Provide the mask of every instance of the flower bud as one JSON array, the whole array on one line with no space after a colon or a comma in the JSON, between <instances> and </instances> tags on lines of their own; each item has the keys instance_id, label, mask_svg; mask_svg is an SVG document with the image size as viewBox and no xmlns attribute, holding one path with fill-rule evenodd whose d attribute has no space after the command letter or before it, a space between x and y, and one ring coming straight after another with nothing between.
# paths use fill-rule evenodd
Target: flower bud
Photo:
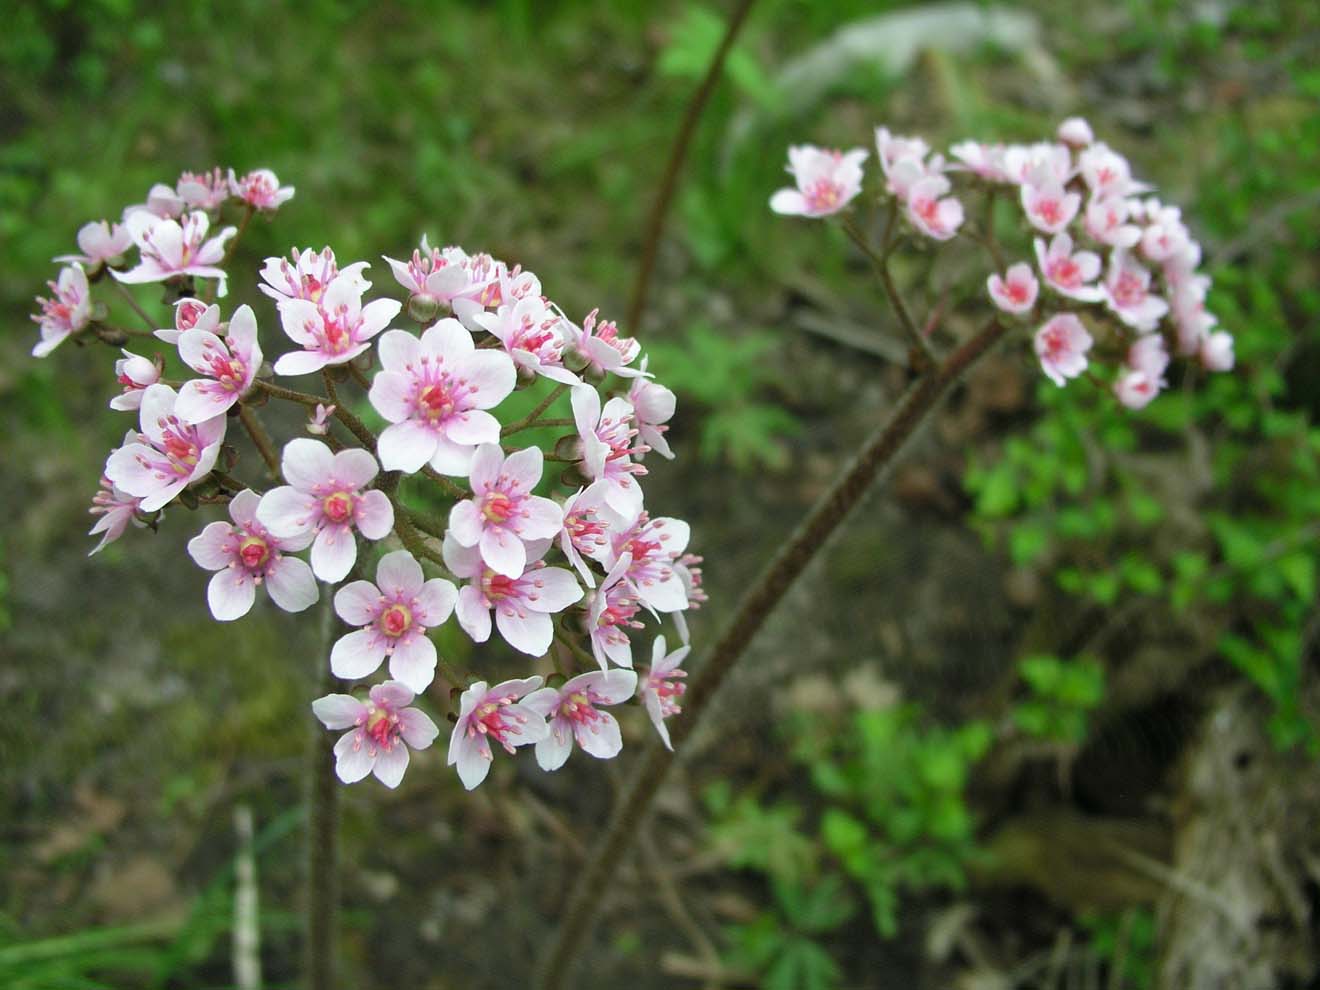
<instances>
[{"instance_id":1,"label":"flower bud","mask_svg":"<svg viewBox=\"0 0 1320 990\"><path fill-rule=\"evenodd\" d=\"M554 449L554 456L577 461L582 458L582 445L580 437L576 435L566 435L560 437L556 442Z\"/></svg>"},{"instance_id":2,"label":"flower bud","mask_svg":"<svg viewBox=\"0 0 1320 990\"><path fill-rule=\"evenodd\" d=\"M442 309L442 303L438 298L428 293L410 295L407 304L407 311L409 318L418 323L423 325L431 323L439 317Z\"/></svg>"},{"instance_id":3,"label":"flower bud","mask_svg":"<svg viewBox=\"0 0 1320 990\"><path fill-rule=\"evenodd\" d=\"M562 353L563 366L578 374L588 367L591 362L588 356L575 346L567 346Z\"/></svg>"}]
</instances>

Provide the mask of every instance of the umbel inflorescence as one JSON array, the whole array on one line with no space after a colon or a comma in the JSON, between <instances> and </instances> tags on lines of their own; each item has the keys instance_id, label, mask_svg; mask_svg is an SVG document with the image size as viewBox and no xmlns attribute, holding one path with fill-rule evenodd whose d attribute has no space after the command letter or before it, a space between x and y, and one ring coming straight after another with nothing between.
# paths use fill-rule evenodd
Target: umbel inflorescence
<instances>
[{"instance_id":1,"label":"umbel inflorescence","mask_svg":"<svg viewBox=\"0 0 1320 990\"><path fill-rule=\"evenodd\" d=\"M240 176L217 169L153 187L145 203L125 208L121 221L87 223L34 318L41 330L33 354L45 357L66 339L168 345L165 355L124 349L113 367L119 388L109 406L138 414L138 423L108 457L93 506L100 549L125 533L130 523L156 528L167 510L225 508L228 518L208 522L186 545L195 564L211 572L207 601L215 620L234 621L252 610L261 588L279 609L303 613L334 585L333 609L348 628L324 658L336 677L351 681L381 678L364 692L322 696L311 708L328 729L344 732L335 748L337 773L347 783L373 775L392 788L402 780L412 750L430 746L440 729L415 702L432 683L442 662L429 632L452 620L477 644L497 634L547 673L509 678L473 675L454 711L448 758L469 790L486 779L495 749L534 745L537 762L548 771L564 765L575 743L595 758L615 757L623 745L618 721L605 709L638 698L667 745L666 718L680 710L688 632L683 612L702 603L700 559L687 553L688 524L648 513L641 484L648 454L673 458L665 436L676 398L649 373L640 345L594 311L576 324L547 296L535 274L485 255L422 244L403 261L385 258L402 292L373 294L366 261L341 265L330 247L268 259L258 275L270 308L223 308L235 243L254 215L271 213L295 194L266 169ZM302 407L308 436L290 438L278 453L260 413L271 400ZM419 473L449 505L447 521L436 521L401 500L400 480ZM668 617L681 647L671 651L657 628L650 633L651 666L634 669L634 644ZM341 389L357 388L386 425L377 435L355 414ZM546 392L529 414L513 419L505 400L525 387ZM110 323L111 293L132 306L146 330ZM166 309L155 316L129 286L161 285ZM358 558L364 544L388 540L403 547L382 554L370 572ZM244 464L231 441L236 426L246 434L263 464ZM527 430L561 433L547 449L518 443ZM572 418L546 414L568 392ZM278 346L277 322L287 349L271 365L264 349ZM274 479L273 485L237 479L238 468ZM225 213L237 213L240 225L216 227ZM450 684L469 679L444 668Z\"/></svg>"},{"instance_id":2,"label":"umbel inflorescence","mask_svg":"<svg viewBox=\"0 0 1320 990\"><path fill-rule=\"evenodd\" d=\"M1150 194L1151 187L1133 178L1129 161L1095 137L1086 121L1072 117L1057 128L1056 140L1025 144L988 144L969 140L951 146L948 160L919 137L903 137L877 127L875 138L889 220L878 255L885 261L897 242L896 220L901 217L919 238L944 243L964 233L985 244L997 269L986 280L987 297L1003 318L1029 321L1034 328L1034 348L1043 373L1059 386L1084 375L1107 386L1124 406L1138 410L1164 389L1171 353L1196 359L1207 371L1228 371L1234 364L1233 339L1204 307L1211 279L1199 271L1202 250L1182 220L1180 210ZM834 151L805 145L790 148L788 169L797 186L775 192L769 205L781 214L821 217L841 212L861 193L867 150ZM1015 246L996 240L996 199L1013 200ZM962 196L977 195L986 204L985 221L970 224Z\"/></svg>"}]
</instances>

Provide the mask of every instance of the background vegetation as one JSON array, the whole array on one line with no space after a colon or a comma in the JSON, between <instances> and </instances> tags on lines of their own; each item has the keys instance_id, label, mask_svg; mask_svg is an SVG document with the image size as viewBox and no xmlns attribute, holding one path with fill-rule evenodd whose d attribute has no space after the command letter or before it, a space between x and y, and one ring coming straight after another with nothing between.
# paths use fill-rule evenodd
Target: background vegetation
<instances>
[{"instance_id":1,"label":"background vegetation","mask_svg":"<svg viewBox=\"0 0 1320 990\"><path fill-rule=\"evenodd\" d=\"M984 7L762 0L696 137L642 327L655 373L680 393L675 462L652 472L658 498L692 521L712 600L694 624L696 655L751 574L903 387L890 320L860 258L837 229L774 218L766 207L789 141L866 145L875 123L945 142L967 136L1031 139L1080 112L1186 215L1205 246L1215 281L1210 307L1237 336L1238 372L1209 380L1191 375L1139 415L1084 386L1055 390L1018 341L982 366L792 596L696 737L618 885L583 974L582 986L949 987L1305 987L1317 984L1317 538L1320 534L1320 67L1320 12L1309 2L1017 4L985 20ZM291 204L245 237L239 262L329 242L343 259L398 255L423 233L532 267L574 315L623 312L656 179L685 105L720 36L725 11L715 4L210 2L163 6L120 0L35 0L8 11L0 49L0 308L9 331L0 337L0 643L0 987L229 987L236 805L254 812L265 974L272 987L296 982L301 757L314 656L304 624L269 609L223 629L206 617L202 574L180 554L192 523L135 533L89 562L85 509L124 420L106 413L109 354L87 347L32 361L31 301L84 221L110 215L185 168L270 166L299 190ZM396 794L365 784L346 793L345 960L351 987L520 986L630 761L545 774L510 764L468 796L433 751ZM926 309L946 274L918 258L904 275ZM876 43L848 56L836 32L887 15Z\"/></svg>"}]
</instances>

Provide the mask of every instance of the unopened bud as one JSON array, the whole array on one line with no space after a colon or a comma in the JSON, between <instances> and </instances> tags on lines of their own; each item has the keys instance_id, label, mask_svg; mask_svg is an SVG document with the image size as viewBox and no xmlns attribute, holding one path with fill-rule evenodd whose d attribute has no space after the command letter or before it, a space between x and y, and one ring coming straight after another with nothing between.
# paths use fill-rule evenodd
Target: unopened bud
<instances>
[{"instance_id":1,"label":"unopened bud","mask_svg":"<svg viewBox=\"0 0 1320 990\"><path fill-rule=\"evenodd\" d=\"M589 357L575 346L564 347L562 358L564 366L575 373L580 373L591 363Z\"/></svg>"},{"instance_id":2,"label":"unopened bud","mask_svg":"<svg viewBox=\"0 0 1320 990\"><path fill-rule=\"evenodd\" d=\"M560 437L556 442L554 449L554 456L574 461L580 460L583 455L581 438L576 435L566 435Z\"/></svg>"},{"instance_id":3,"label":"unopened bud","mask_svg":"<svg viewBox=\"0 0 1320 990\"><path fill-rule=\"evenodd\" d=\"M428 293L410 295L407 304L407 313L412 320L423 325L431 323L439 317L442 307L441 300Z\"/></svg>"},{"instance_id":4,"label":"unopened bud","mask_svg":"<svg viewBox=\"0 0 1320 990\"><path fill-rule=\"evenodd\" d=\"M536 381L537 376L533 370L523 365L516 365L517 378L515 388L522 389L533 385Z\"/></svg>"}]
</instances>

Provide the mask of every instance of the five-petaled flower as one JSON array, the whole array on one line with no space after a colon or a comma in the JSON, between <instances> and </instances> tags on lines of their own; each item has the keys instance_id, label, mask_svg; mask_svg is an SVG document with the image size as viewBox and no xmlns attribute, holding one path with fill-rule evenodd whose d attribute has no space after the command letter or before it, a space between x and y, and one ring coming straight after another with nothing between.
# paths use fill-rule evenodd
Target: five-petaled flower
<instances>
[{"instance_id":1,"label":"five-petaled flower","mask_svg":"<svg viewBox=\"0 0 1320 990\"><path fill-rule=\"evenodd\" d=\"M574 676L558 689L546 687L535 691L523 698L522 705L548 720L547 733L536 745L535 754L538 764L546 771L558 770L571 754L574 741L588 754L599 759L611 759L622 750L622 739L618 722L610 713L599 710L601 706L619 705L632 697L637 685L637 675L631 670L614 669L607 671L594 671Z\"/></svg>"},{"instance_id":2,"label":"five-petaled flower","mask_svg":"<svg viewBox=\"0 0 1320 990\"><path fill-rule=\"evenodd\" d=\"M786 169L793 177L797 187L778 190L770 200L770 208L779 214L820 217L839 212L861 191L862 165L869 153L865 149L855 148L846 152L809 145L801 145L788 148L789 163Z\"/></svg>"},{"instance_id":3,"label":"five-petaled flower","mask_svg":"<svg viewBox=\"0 0 1320 990\"><path fill-rule=\"evenodd\" d=\"M1034 339L1035 350L1046 375L1059 386L1063 386L1067 379L1074 378L1082 374L1088 365L1087 354L1093 343L1093 339L1078 317L1071 313L1060 313L1051 318L1037 330Z\"/></svg>"},{"instance_id":4,"label":"five-petaled flower","mask_svg":"<svg viewBox=\"0 0 1320 990\"><path fill-rule=\"evenodd\" d=\"M451 511L449 531L461 546L478 548L485 564L498 574L516 578L524 572L527 561L525 542L552 538L562 527L562 509L550 499L530 494L541 479L543 456L539 448L531 447L506 456L498 444L484 444L478 447L472 461L470 476L473 498L457 502Z\"/></svg>"},{"instance_id":5,"label":"five-petaled flower","mask_svg":"<svg viewBox=\"0 0 1320 990\"><path fill-rule=\"evenodd\" d=\"M439 578L426 580L419 564L406 549L384 555L378 564L375 583L363 580L355 581L341 588L334 598L335 611L347 624L361 628L340 638L333 647L329 663L336 676L350 680L372 675L388 655L391 676L419 694L432 682L438 658L436 649L426 632L446 621L453 611L458 592L450 581Z\"/></svg>"},{"instance_id":6,"label":"five-petaled flower","mask_svg":"<svg viewBox=\"0 0 1320 990\"><path fill-rule=\"evenodd\" d=\"M542 679L539 675L527 678L506 680L489 689L485 681L475 682L463 692L460 701L460 711L450 739L447 764L455 766L465 789L472 790L487 777L493 758L492 741L513 755L516 747L540 742L548 732L545 717L518 701L541 686Z\"/></svg>"},{"instance_id":7,"label":"five-petaled flower","mask_svg":"<svg viewBox=\"0 0 1320 990\"><path fill-rule=\"evenodd\" d=\"M509 395L517 381L513 361L500 350L476 350L471 333L456 319L446 317L425 331L420 338L399 329L383 334L377 349L383 370L375 375L368 397L374 407L390 424L380 435L378 451L383 468L413 473L429 463L436 471L451 475L467 476L477 445L500 442L500 423L487 411Z\"/></svg>"},{"instance_id":8,"label":"five-petaled flower","mask_svg":"<svg viewBox=\"0 0 1320 990\"><path fill-rule=\"evenodd\" d=\"M548 566L540 559L552 545L549 539L526 543L528 563L524 572L515 577L499 574L485 564L477 547L462 547L451 530L446 534L443 546L443 558L453 575L470 581L459 591L456 612L460 625L476 643L486 642L491 632L491 609L495 611L495 624L504 639L517 650L534 657L543 656L550 647L554 633L552 616L579 601L583 593L572 573L566 569Z\"/></svg>"},{"instance_id":9,"label":"five-petaled flower","mask_svg":"<svg viewBox=\"0 0 1320 990\"><path fill-rule=\"evenodd\" d=\"M216 572L208 585L207 598L213 616L220 621L230 621L245 615L254 603L256 586L263 584L277 606L288 612L301 612L319 600L319 593L314 576L306 562L289 554L305 548L310 538L279 539L258 522L256 515L259 498L254 492L246 490L236 495L228 505L233 525L220 521L211 523L188 543L188 553L201 568Z\"/></svg>"},{"instance_id":10,"label":"five-petaled flower","mask_svg":"<svg viewBox=\"0 0 1320 990\"><path fill-rule=\"evenodd\" d=\"M386 538L394 524L394 508L384 491L362 489L378 475L377 461L367 450L352 448L333 453L325 443L308 438L295 438L284 447L281 469L287 484L266 493L257 512L258 518L277 536L289 539L315 536L310 560L317 578L332 583L343 580L356 561L357 551L353 533L355 529L370 541Z\"/></svg>"},{"instance_id":11,"label":"five-petaled flower","mask_svg":"<svg viewBox=\"0 0 1320 990\"><path fill-rule=\"evenodd\" d=\"M124 492L142 498L141 511L150 512L161 508L186 487L205 478L215 466L226 430L226 416L220 415L193 425L183 422L176 412L177 395L169 386L156 382L143 392L140 407L140 435L134 442L126 443L111 454L104 473Z\"/></svg>"},{"instance_id":12,"label":"five-petaled flower","mask_svg":"<svg viewBox=\"0 0 1320 990\"><path fill-rule=\"evenodd\" d=\"M345 694L327 695L313 702L313 712L328 730L349 729L335 745L336 773L343 783L354 783L373 773L380 782L391 788L398 786L410 762L409 749L420 750L428 748L439 734L439 729L425 713L410 705L416 694L398 681L387 681L371 688L366 702Z\"/></svg>"},{"instance_id":13,"label":"five-petaled flower","mask_svg":"<svg viewBox=\"0 0 1320 990\"><path fill-rule=\"evenodd\" d=\"M318 371L325 367L344 364L367 350L373 337L382 331L399 313L402 305L397 300L381 299L362 305L360 284L353 278L341 275L331 282L317 302L304 299L288 299L279 304L281 324L286 334L304 349L286 353L275 362L274 371L278 375L296 376Z\"/></svg>"}]
</instances>

